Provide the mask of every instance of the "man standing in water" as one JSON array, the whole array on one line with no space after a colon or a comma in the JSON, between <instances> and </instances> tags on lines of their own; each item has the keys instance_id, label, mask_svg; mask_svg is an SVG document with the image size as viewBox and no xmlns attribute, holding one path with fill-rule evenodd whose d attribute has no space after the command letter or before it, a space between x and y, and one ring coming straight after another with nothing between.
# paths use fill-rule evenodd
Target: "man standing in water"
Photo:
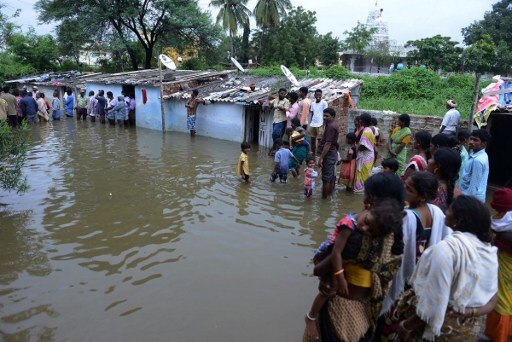
<instances>
[{"instance_id":1,"label":"man standing in water","mask_svg":"<svg viewBox=\"0 0 512 342\"><path fill-rule=\"evenodd\" d=\"M97 97L96 95L97 105L97 112L99 116L100 122L100 123L104 124L105 122L105 111L107 103L107 101L105 97L104 96L104 90L99 90L98 93Z\"/></svg>"},{"instance_id":2,"label":"man standing in water","mask_svg":"<svg viewBox=\"0 0 512 342\"><path fill-rule=\"evenodd\" d=\"M82 117L85 121L87 116L88 99L85 95L85 89L80 89L80 93L76 100L77 116L77 121L79 121Z\"/></svg>"},{"instance_id":3,"label":"man standing in water","mask_svg":"<svg viewBox=\"0 0 512 342\"><path fill-rule=\"evenodd\" d=\"M185 107L186 105L187 111L187 128L190 132L191 137L194 137L196 133L196 118L197 108L200 103L206 104L204 100L202 98L198 97L199 93L197 89L193 89L191 96L187 101Z\"/></svg>"},{"instance_id":4,"label":"man standing in water","mask_svg":"<svg viewBox=\"0 0 512 342\"><path fill-rule=\"evenodd\" d=\"M317 89L314 94L315 101L311 103L311 109L312 115L311 120L308 127L308 133L311 139L312 150L315 155L316 152L317 142L321 140L323 135L323 127L324 123L323 118L325 114L324 110L329 106L326 101L322 99L322 89Z\"/></svg>"},{"instance_id":5,"label":"man standing in water","mask_svg":"<svg viewBox=\"0 0 512 342\"><path fill-rule=\"evenodd\" d=\"M326 199L327 197L331 195L335 184L335 166L337 162L337 151L335 146L338 141L339 133L339 128L335 118L336 112L331 108L327 108L323 110L323 120L325 123L325 130L319 145L318 148L318 152L320 155L318 164L321 169L322 177L322 198Z\"/></svg>"},{"instance_id":6,"label":"man standing in water","mask_svg":"<svg viewBox=\"0 0 512 342\"><path fill-rule=\"evenodd\" d=\"M278 98L273 98L270 94L269 96L270 104L269 102L270 108L275 108L273 119L273 126L272 137L274 145L275 145L277 141L281 140L285 130L287 122L286 113L290 107L290 102L286 97L287 91L283 88L279 89Z\"/></svg>"}]
</instances>

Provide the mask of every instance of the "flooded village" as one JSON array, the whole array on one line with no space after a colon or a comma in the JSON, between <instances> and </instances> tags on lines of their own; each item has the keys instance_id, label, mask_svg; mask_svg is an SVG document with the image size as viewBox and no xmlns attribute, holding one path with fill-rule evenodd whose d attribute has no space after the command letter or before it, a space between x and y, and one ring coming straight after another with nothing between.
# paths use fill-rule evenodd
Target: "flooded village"
<instances>
[{"instance_id":1,"label":"flooded village","mask_svg":"<svg viewBox=\"0 0 512 342\"><path fill-rule=\"evenodd\" d=\"M79 44L77 69L34 67L23 73L0 67L0 341L387 341L508 341L512 336L512 171L509 132L512 125L512 80L504 46L487 21L491 14L500 19L512 10L509 0L490 2L484 18L468 26L463 48L441 35L400 44L391 39L380 2L365 7L367 21L344 33L345 40L316 32L316 13L284 1L276 24L263 24L259 0L253 13L245 11L247 2L210 2L219 14L217 22L195 2L179 4L154 0L120 10L72 1L80 16L101 9L106 12L93 18L103 34L92 33L73 18L61 0L40 0L33 3L41 19L65 28L70 24L97 39L86 49ZM0 39L0 62L7 67L16 53L16 35L32 37L16 24L17 15L0 15L5 41ZM424 54L425 42L439 44L439 39L453 48L450 54L443 49L443 64ZM314 30L316 56L299 48L308 30ZM74 37L57 30L60 51L73 50ZM247 34L244 15L254 15L258 29ZM239 10L234 31L221 20ZM489 30L489 36L473 36L476 23ZM171 28L180 33L179 38L158 38ZM486 58L494 60L487 69L473 64ZM284 37L295 42L291 58ZM203 43L219 33L222 43ZM187 9L179 21L169 14ZM113 13L117 20L100 19L106 13ZM318 8L318 16L326 20L325 9ZM367 41L361 49L353 39ZM116 33L116 25L127 25ZM128 16L139 13L138 21Z\"/></svg>"}]
</instances>

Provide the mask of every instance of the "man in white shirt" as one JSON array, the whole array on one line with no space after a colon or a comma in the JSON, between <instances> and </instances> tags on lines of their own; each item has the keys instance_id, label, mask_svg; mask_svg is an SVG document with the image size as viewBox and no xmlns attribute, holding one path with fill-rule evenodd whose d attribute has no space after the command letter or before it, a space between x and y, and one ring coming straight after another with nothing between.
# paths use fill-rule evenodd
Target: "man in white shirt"
<instances>
[{"instance_id":1,"label":"man in white shirt","mask_svg":"<svg viewBox=\"0 0 512 342\"><path fill-rule=\"evenodd\" d=\"M323 135L323 127L324 123L323 118L323 113L326 108L328 108L328 105L326 101L322 99L322 89L317 89L314 94L315 100L310 106L312 115L310 122L308 126L308 133L311 139L311 142L313 154L315 154L317 150L317 140L321 140Z\"/></svg>"},{"instance_id":2,"label":"man in white shirt","mask_svg":"<svg viewBox=\"0 0 512 342\"><path fill-rule=\"evenodd\" d=\"M457 104L454 100L448 100L446 104L447 111L443 119L441 127L439 132L451 136L455 136L457 131L458 126L460 119L460 111L456 110Z\"/></svg>"}]
</instances>

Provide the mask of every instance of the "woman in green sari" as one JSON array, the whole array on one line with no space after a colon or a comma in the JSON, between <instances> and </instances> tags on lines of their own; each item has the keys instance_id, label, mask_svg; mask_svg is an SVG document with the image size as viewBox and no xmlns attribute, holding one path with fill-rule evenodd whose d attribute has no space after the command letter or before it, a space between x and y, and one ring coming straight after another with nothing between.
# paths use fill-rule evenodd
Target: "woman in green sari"
<instances>
[{"instance_id":1,"label":"woman in green sari","mask_svg":"<svg viewBox=\"0 0 512 342\"><path fill-rule=\"evenodd\" d=\"M400 176L404 169L407 159L407 146L410 142L411 138L411 131L409 127L410 123L410 116L406 114L401 114L398 119L398 125L393 131L390 137L388 144L388 157L392 157L396 159L399 164L399 168L396 173L396 174Z\"/></svg>"}]
</instances>

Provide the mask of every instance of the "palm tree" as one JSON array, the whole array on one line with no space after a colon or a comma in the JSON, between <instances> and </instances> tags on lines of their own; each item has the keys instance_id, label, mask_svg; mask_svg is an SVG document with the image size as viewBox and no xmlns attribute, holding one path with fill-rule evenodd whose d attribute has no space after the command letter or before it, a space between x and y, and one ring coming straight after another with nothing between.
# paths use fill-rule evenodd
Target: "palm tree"
<instances>
[{"instance_id":1,"label":"palm tree","mask_svg":"<svg viewBox=\"0 0 512 342\"><path fill-rule=\"evenodd\" d=\"M291 8L291 4L290 0L258 0L253 12L255 16L256 23L260 28L265 29L274 28L279 26L280 18L281 17L286 15L286 10Z\"/></svg>"},{"instance_id":2,"label":"palm tree","mask_svg":"<svg viewBox=\"0 0 512 342\"><path fill-rule=\"evenodd\" d=\"M286 15L286 10L292 7L290 0L258 0L253 12L255 16L257 26L263 31L260 37L260 44L259 49L258 56L260 56L262 47L262 42L264 34L271 28L276 28L279 26L280 18Z\"/></svg>"},{"instance_id":3,"label":"palm tree","mask_svg":"<svg viewBox=\"0 0 512 342\"><path fill-rule=\"evenodd\" d=\"M249 18L252 14L250 10L246 6L248 0L211 0L210 6L220 8L219 12L216 19L217 25L222 23L222 27L229 32L230 42L231 56L234 57L234 50L233 37L236 36L239 28L249 26Z\"/></svg>"}]
</instances>

